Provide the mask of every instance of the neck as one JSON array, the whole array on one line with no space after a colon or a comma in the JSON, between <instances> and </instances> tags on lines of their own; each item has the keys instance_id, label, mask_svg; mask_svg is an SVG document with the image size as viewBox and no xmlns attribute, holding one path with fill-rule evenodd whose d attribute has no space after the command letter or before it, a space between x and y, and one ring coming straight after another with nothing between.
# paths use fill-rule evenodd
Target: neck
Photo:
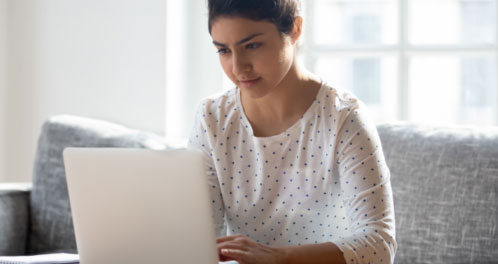
<instances>
[{"instance_id":1,"label":"neck","mask_svg":"<svg viewBox=\"0 0 498 264\"><path fill-rule=\"evenodd\" d=\"M241 94L242 103L246 114L251 121L261 121L271 123L273 122L280 123L286 120L295 118L297 116L301 116L311 104L315 97L319 87L320 82L318 78L300 67L294 63L287 74L273 91L264 97L256 99L252 98L246 98Z\"/></svg>"}]
</instances>

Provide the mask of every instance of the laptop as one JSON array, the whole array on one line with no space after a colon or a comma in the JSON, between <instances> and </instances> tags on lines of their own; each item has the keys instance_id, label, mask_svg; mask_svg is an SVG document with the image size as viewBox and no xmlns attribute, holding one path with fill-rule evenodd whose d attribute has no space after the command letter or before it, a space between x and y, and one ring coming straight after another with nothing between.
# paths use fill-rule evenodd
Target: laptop
<instances>
[{"instance_id":1,"label":"laptop","mask_svg":"<svg viewBox=\"0 0 498 264\"><path fill-rule=\"evenodd\" d=\"M110 148L66 148L63 154L77 247L81 264L138 263L219 263L207 183L204 173L202 153L191 150L175 150L163 151L140 149Z\"/></svg>"}]
</instances>

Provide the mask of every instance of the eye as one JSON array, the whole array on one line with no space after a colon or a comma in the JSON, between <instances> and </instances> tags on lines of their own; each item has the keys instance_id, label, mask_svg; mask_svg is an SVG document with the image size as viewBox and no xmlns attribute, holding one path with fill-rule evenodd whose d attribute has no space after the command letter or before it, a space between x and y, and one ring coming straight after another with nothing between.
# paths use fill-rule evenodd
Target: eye
<instances>
[{"instance_id":1,"label":"eye","mask_svg":"<svg viewBox=\"0 0 498 264\"><path fill-rule=\"evenodd\" d=\"M229 53L229 50L226 48L221 48L217 50L217 53L221 55L223 55Z\"/></svg>"},{"instance_id":2,"label":"eye","mask_svg":"<svg viewBox=\"0 0 498 264\"><path fill-rule=\"evenodd\" d=\"M261 46L263 44L261 43L250 43L246 45L246 49L255 49Z\"/></svg>"}]
</instances>

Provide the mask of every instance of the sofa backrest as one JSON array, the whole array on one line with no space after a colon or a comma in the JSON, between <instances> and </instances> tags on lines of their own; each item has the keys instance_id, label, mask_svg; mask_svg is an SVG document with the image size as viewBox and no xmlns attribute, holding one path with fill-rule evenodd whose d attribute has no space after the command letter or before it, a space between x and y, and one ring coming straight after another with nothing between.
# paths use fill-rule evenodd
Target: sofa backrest
<instances>
[{"instance_id":1,"label":"sofa backrest","mask_svg":"<svg viewBox=\"0 0 498 264\"><path fill-rule=\"evenodd\" d=\"M461 127L443 128L406 124L382 124L377 127L381 140L386 160L391 172L391 181L393 187L398 248L394 263L496 263L498 256L498 128L465 128Z\"/></svg>"},{"instance_id":2,"label":"sofa backrest","mask_svg":"<svg viewBox=\"0 0 498 264\"><path fill-rule=\"evenodd\" d=\"M386 160L391 172L396 218L396 235L398 246L395 263L494 263L498 258L498 128L477 129L469 128L443 128L405 124L382 124L377 127L381 139ZM32 254L55 252L77 252L68 197L62 155L63 149L67 147L130 147L160 149L167 149L164 138L153 134L130 129L107 122L72 116L57 116L50 119L43 125L39 140L35 162L30 212L31 216L27 253Z\"/></svg>"},{"instance_id":3,"label":"sofa backrest","mask_svg":"<svg viewBox=\"0 0 498 264\"><path fill-rule=\"evenodd\" d=\"M44 123L39 139L34 167L33 184L30 200L30 221L27 250L27 254L34 254L56 252L63 252L76 253L76 245L69 203L62 153L66 147L122 147L137 148L166 149L164 138L151 133L132 130L125 127L107 122L74 116L54 116Z\"/></svg>"}]
</instances>

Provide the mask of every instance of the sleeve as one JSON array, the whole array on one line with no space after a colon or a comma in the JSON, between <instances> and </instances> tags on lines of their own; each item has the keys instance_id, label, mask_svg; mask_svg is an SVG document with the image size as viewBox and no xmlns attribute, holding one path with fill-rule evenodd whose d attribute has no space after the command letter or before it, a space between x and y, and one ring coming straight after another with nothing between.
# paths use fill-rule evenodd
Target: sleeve
<instances>
[{"instance_id":1,"label":"sleeve","mask_svg":"<svg viewBox=\"0 0 498 264\"><path fill-rule=\"evenodd\" d=\"M212 203L212 218L213 216L216 237L225 236L226 234L226 225L224 219L225 212L223 199L217 174L216 169L213 163L213 143L214 143L211 131L210 131L209 121L206 117L205 112L206 103L201 103L197 109L194 124L189 137L188 144L188 149L197 149L202 151L204 158L205 170L210 192L210 196Z\"/></svg>"},{"instance_id":2,"label":"sleeve","mask_svg":"<svg viewBox=\"0 0 498 264\"><path fill-rule=\"evenodd\" d=\"M335 160L340 177L341 188L343 193L343 202L349 222L349 228L351 235L338 241L333 241L343 253L347 263L393 263L397 246L395 238L395 218L392 191L390 181L390 173L385 161L380 140L375 126L370 122L364 107L361 103L356 107L346 109L348 112L338 132L336 151L337 156Z\"/></svg>"}]
</instances>

